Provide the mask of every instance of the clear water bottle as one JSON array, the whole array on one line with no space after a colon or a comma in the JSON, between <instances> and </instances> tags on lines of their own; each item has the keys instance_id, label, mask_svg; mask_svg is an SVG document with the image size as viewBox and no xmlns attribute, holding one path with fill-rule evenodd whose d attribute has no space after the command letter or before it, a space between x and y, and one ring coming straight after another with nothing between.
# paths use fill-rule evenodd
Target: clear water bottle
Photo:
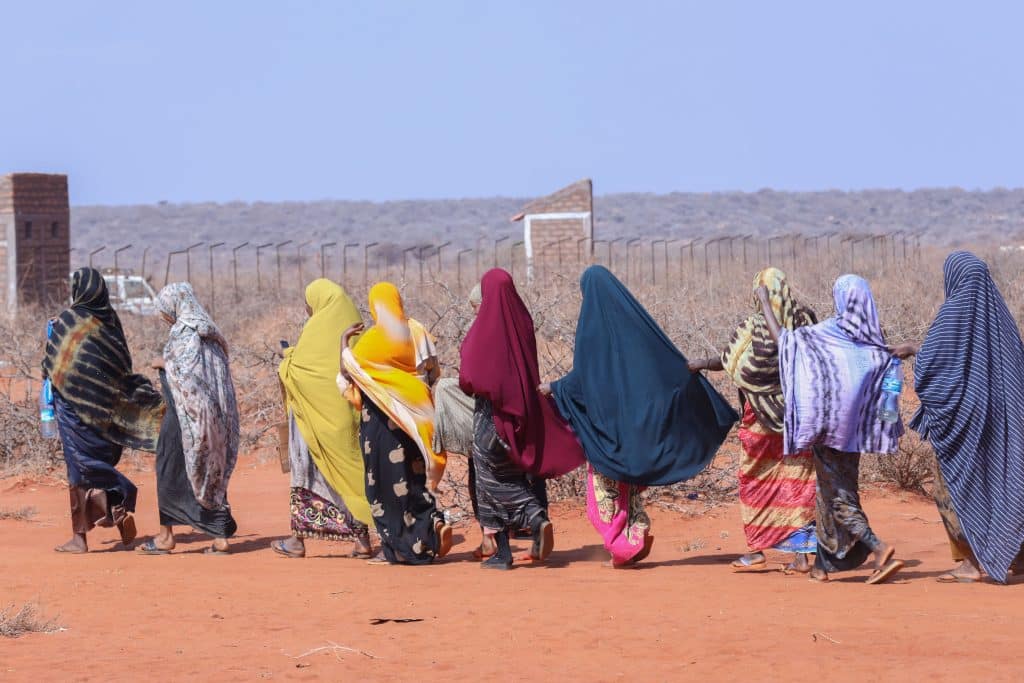
<instances>
[{"instance_id":1,"label":"clear water bottle","mask_svg":"<svg viewBox=\"0 0 1024 683\"><path fill-rule=\"evenodd\" d=\"M903 380L902 363L900 359L893 357L882 381L883 404L879 417L883 423L896 423L899 419L899 401Z\"/></svg>"},{"instance_id":2,"label":"clear water bottle","mask_svg":"<svg viewBox=\"0 0 1024 683\"><path fill-rule=\"evenodd\" d=\"M57 437L58 433L56 422L54 401L51 381L47 378L43 383L40 391L39 400L40 422L40 431L42 436L48 439ZM48 340L52 336L53 326L53 321L49 320L47 326L47 336Z\"/></svg>"},{"instance_id":3,"label":"clear water bottle","mask_svg":"<svg viewBox=\"0 0 1024 683\"><path fill-rule=\"evenodd\" d=\"M43 382L39 398L40 422L40 430L43 437L48 439L57 437L57 428L55 416L55 409L51 381L48 379Z\"/></svg>"}]
</instances>

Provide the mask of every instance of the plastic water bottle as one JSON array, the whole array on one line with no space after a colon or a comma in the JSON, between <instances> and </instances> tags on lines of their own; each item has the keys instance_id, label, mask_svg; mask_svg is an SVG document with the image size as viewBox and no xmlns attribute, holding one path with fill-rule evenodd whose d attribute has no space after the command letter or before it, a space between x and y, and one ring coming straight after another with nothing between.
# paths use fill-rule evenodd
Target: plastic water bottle
<instances>
[{"instance_id":1,"label":"plastic water bottle","mask_svg":"<svg viewBox=\"0 0 1024 683\"><path fill-rule=\"evenodd\" d=\"M55 409L51 381L48 379L43 382L39 398L40 422L40 430L43 437L48 439L57 437L57 427L55 417Z\"/></svg>"},{"instance_id":2,"label":"plastic water bottle","mask_svg":"<svg viewBox=\"0 0 1024 683\"><path fill-rule=\"evenodd\" d=\"M885 423L896 423L899 419L899 399L902 388L902 363L900 359L893 357L885 374L882 382L883 404L879 416L880 420Z\"/></svg>"},{"instance_id":3,"label":"plastic water bottle","mask_svg":"<svg viewBox=\"0 0 1024 683\"><path fill-rule=\"evenodd\" d=\"M40 420L40 431L42 436L48 439L57 437L58 433L55 416L55 408L51 381L47 378L43 383L40 392L39 400ZM47 339L52 335L53 325L52 320L47 323Z\"/></svg>"}]
</instances>

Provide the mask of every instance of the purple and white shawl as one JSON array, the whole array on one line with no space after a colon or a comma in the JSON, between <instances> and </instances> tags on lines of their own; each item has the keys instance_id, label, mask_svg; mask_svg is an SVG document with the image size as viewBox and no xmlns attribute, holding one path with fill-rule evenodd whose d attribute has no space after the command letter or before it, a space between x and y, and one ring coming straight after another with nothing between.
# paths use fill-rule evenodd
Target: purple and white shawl
<instances>
[{"instance_id":1,"label":"purple and white shawl","mask_svg":"<svg viewBox=\"0 0 1024 683\"><path fill-rule=\"evenodd\" d=\"M783 331L780 341L780 375L785 407L784 432L784 451L788 456L818 445L853 453L893 453L903 432L902 421L883 423L879 418L883 400L881 385L891 359L880 325L876 306L868 282L857 275L843 275L834 283L835 316L815 325Z\"/></svg>"}]
</instances>

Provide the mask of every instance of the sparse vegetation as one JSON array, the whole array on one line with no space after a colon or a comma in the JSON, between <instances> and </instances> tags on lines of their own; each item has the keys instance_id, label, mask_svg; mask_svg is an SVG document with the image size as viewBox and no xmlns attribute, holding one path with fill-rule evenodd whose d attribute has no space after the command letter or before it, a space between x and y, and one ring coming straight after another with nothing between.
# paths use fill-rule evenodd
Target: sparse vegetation
<instances>
[{"instance_id":1,"label":"sparse vegetation","mask_svg":"<svg viewBox=\"0 0 1024 683\"><path fill-rule=\"evenodd\" d=\"M14 509L0 508L0 520L9 520L26 522L31 520L36 516L37 512L36 508L31 506Z\"/></svg>"},{"instance_id":2,"label":"sparse vegetation","mask_svg":"<svg viewBox=\"0 0 1024 683\"><path fill-rule=\"evenodd\" d=\"M750 285L755 272L769 263L765 240L761 240L742 258L739 244L721 255L696 253L693 263L674 254L668 272L664 272L663 253L646 243L632 249L630 262L620 252L612 265L687 356L717 354L737 324L752 308ZM319 273L309 266L300 280L298 270L283 269L280 290L274 277L257 284L252 270L239 270L240 297L234 298L232 270L228 267L217 269L215 318L232 345L232 367L242 413L243 451L261 458L272 457L275 440L273 426L282 416L276 375L278 339L296 340L304 320L302 288ZM775 249L771 262L786 269L797 295L824 317L831 313L831 285L840 273L854 270L871 280L889 341L921 340L942 298L941 264L947 250L930 248L894 260L888 250L865 252L852 264L848 247L791 243L788 250ZM24 310L14 320L0 319L0 470L62 468L58 442L42 440L38 432L36 398L45 319L58 309ZM435 260L425 267L421 284L418 268L410 267L404 277L400 265L364 273L351 267L346 286L356 302L365 308L366 284L384 278L397 282L405 294L408 313L425 323L437 338L445 375L457 375L459 345L473 319L465 297L476 276L475 257L469 257L461 284L452 268L437 271ZM586 264L571 258L558 273L552 268L538 269L537 280L528 283L521 261L513 273L536 323L542 380L556 379L571 368L579 303L578 274ZM647 499L681 511L721 503L735 497L738 442L731 436L712 466L695 479L675 486L650 489ZM930 448L909 434L899 455L867 460L865 481L893 484L920 493L929 479ZM123 319L137 370L156 377L148 368L150 359L161 353L167 328L159 319L127 316ZM1024 253L995 251L990 247L978 250L988 260L1014 314L1021 320L1024 292L1019 276L1024 272ZM580 498L585 490L578 471L551 483L551 498ZM445 505L468 509L464 478L456 467L449 479ZM208 303L212 296L210 279L199 270L192 278L200 297ZM712 373L710 379L726 397L735 400L736 392L724 375ZM597 248L593 260L607 262L607 249ZM491 267L493 259L481 258L481 268ZM656 284L650 283L653 264Z\"/></svg>"},{"instance_id":3,"label":"sparse vegetation","mask_svg":"<svg viewBox=\"0 0 1024 683\"><path fill-rule=\"evenodd\" d=\"M56 620L43 617L39 605L33 602L29 602L17 607L13 603L0 609L0 636L8 638L16 638L29 633L51 633L63 630Z\"/></svg>"}]
</instances>

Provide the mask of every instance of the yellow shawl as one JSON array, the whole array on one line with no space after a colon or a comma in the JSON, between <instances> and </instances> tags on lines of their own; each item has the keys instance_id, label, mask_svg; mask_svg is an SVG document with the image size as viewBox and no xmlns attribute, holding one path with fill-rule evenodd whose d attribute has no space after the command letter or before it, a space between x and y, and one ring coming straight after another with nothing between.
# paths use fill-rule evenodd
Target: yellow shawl
<instances>
[{"instance_id":1,"label":"yellow shawl","mask_svg":"<svg viewBox=\"0 0 1024 683\"><path fill-rule=\"evenodd\" d=\"M339 369L339 347L342 334L352 325L361 321L360 314L351 300L340 286L326 279L317 279L306 288L306 301L312 310L312 315L306 323L296 345L287 349L279 368L279 376L287 396L287 408L291 410L317 468L331 486L340 496L351 514L362 523L373 523L365 493L364 465L358 439L358 412L339 395L333 381Z\"/></svg>"},{"instance_id":2,"label":"yellow shawl","mask_svg":"<svg viewBox=\"0 0 1024 683\"><path fill-rule=\"evenodd\" d=\"M431 489L437 487L446 463L445 455L436 453L432 450L434 410L429 388L417 375L417 341L410 327L410 320L406 317L398 289L391 283L384 282L374 285L369 294L369 309L375 323L352 348L343 350L343 360L346 370L355 384L394 422L416 442L424 457ZM339 386L353 405L360 405L359 395L339 376ZM422 328L418 323L417 338Z\"/></svg>"}]
</instances>

